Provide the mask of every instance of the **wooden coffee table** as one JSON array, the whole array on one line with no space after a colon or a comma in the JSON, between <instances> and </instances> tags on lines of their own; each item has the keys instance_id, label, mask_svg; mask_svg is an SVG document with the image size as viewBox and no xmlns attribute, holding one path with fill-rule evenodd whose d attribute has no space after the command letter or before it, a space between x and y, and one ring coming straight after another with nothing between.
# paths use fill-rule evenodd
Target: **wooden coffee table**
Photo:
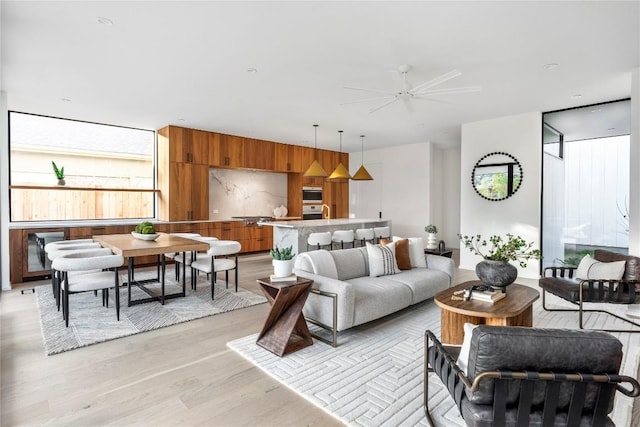
<instances>
[{"instance_id":1,"label":"wooden coffee table","mask_svg":"<svg viewBox=\"0 0 640 427\"><path fill-rule=\"evenodd\" d=\"M272 306L257 340L257 344L264 348L281 357L313 344L312 338L302 312L303 307L310 292L313 282L312 280L299 277L296 281L286 282L272 282L268 277L256 280Z\"/></svg>"},{"instance_id":2,"label":"wooden coffee table","mask_svg":"<svg viewBox=\"0 0 640 427\"><path fill-rule=\"evenodd\" d=\"M441 309L441 342L449 344L462 344L464 335L463 328L464 323L481 324L501 326L532 326L533 318L533 302L539 298L539 292L533 288L518 284L512 284L506 287L507 296L493 304L486 302L471 300L467 301L450 299L454 292L468 288L474 285L483 284L479 281L468 281L440 292L434 296L434 301Z\"/></svg>"}]
</instances>

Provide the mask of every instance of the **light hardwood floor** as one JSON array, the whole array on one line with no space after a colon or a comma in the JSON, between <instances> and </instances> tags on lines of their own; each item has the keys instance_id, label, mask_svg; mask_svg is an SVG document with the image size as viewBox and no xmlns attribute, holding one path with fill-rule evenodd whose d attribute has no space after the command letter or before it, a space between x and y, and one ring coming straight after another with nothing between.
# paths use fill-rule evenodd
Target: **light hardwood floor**
<instances>
[{"instance_id":1,"label":"light hardwood floor","mask_svg":"<svg viewBox=\"0 0 640 427\"><path fill-rule=\"evenodd\" d=\"M1 323L1 392L0 425L4 427L15 426L235 426L249 425L270 426L332 426L343 424L267 375L226 347L228 341L259 332L269 308L266 304L210 317L50 356L44 354L35 294L21 294L20 290L50 284L44 281L27 283L18 288L3 292L0 299ZM268 254L240 256L240 286L261 294L255 279L268 275L272 270Z\"/></svg>"}]
</instances>

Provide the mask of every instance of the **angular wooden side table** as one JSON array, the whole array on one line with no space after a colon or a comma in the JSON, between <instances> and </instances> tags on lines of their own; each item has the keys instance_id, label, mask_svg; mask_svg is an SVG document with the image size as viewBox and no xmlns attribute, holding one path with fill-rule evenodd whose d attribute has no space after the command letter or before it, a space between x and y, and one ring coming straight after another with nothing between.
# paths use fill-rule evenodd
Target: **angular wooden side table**
<instances>
[{"instance_id":1,"label":"angular wooden side table","mask_svg":"<svg viewBox=\"0 0 640 427\"><path fill-rule=\"evenodd\" d=\"M271 282L269 277L257 279L257 281L272 307L257 340L257 344L264 348L281 357L313 344L312 338L303 315L302 310L314 281L300 277L296 281L284 282Z\"/></svg>"}]
</instances>

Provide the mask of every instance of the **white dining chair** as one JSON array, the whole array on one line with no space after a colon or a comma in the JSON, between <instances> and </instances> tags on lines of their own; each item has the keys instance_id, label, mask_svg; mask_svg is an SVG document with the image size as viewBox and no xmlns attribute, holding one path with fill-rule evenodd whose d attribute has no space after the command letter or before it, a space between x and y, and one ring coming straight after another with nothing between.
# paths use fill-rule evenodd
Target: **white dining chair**
<instances>
[{"instance_id":1,"label":"white dining chair","mask_svg":"<svg viewBox=\"0 0 640 427\"><path fill-rule=\"evenodd\" d=\"M185 269L190 265L192 258L191 252L183 253L173 252L164 254L164 258L172 259L174 260L175 276L175 280L179 282L180 268L180 264L183 264ZM202 237L199 233L170 233L171 235L181 237L195 239Z\"/></svg>"},{"instance_id":2,"label":"white dining chair","mask_svg":"<svg viewBox=\"0 0 640 427\"><path fill-rule=\"evenodd\" d=\"M381 239L390 239L391 235L389 226L386 226L382 227L374 227L374 234L376 239L379 244L380 240Z\"/></svg>"},{"instance_id":3,"label":"white dining chair","mask_svg":"<svg viewBox=\"0 0 640 427\"><path fill-rule=\"evenodd\" d=\"M204 272L211 277L211 298L214 299L214 295L216 279L216 273L224 270L225 274L226 288L228 288L229 280L229 270L235 270L235 291L238 292L238 254L241 250L241 245L238 241L224 240L209 240L210 248L205 254L199 253L191 263L191 279L192 289L196 291L196 278L198 270Z\"/></svg>"},{"instance_id":4,"label":"white dining chair","mask_svg":"<svg viewBox=\"0 0 640 427\"><path fill-rule=\"evenodd\" d=\"M120 255L114 255L110 249L103 248L94 250L70 253L56 257L52 263L55 269L63 274L60 286L62 299L63 317L65 321L65 326L68 327L70 315L69 296L76 293L101 290L103 306L108 307L108 289L113 288L115 293L116 315L118 322L120 315L119 282L118 268L124 264L124 258Z\"/></svg>"}]
</instances>

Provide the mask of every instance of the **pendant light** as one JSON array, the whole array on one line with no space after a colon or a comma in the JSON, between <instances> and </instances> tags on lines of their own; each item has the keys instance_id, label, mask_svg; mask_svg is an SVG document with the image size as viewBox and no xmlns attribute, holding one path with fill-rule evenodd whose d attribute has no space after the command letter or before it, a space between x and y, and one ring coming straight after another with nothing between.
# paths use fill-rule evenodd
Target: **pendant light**
<instances>
[{"instance_id":1,"label":"pendant light","mask_svg":"<svg viewBox=\"0 0 640 427\"><path fill-rule=\"evenodd\" d=\"M329 177L329 179L349 179L352 177L351 176L345 166L344 166L341 161L336 168ZM340 154L342 154L342 130L338 131L340 136Z\"/></svg>"},{"instance_id":2,"label":"pendant light","mask_svg":"<svg viewBox=\"0 0 640 427\"><path fill-rule=\"evenodd\" d=\"M364 166L363 161L363 154L364 150L363 148L365 135L361 135L362 141L362 157L361 166L353 176L352 179L355 180L373 180L373 178L369 173Z\"/></svg>"},{"instance_id":3,"label":"pendant light","mask_svg":"<svg viewBox=\"0 0 640 427\"><path fill-rule=\"evenodd\" d=\"M328 174L316 159L315 159L304 174L305 177L319 177L323 178L328 176ZM318 155L317 154L317 129L318 125L314 123L314 144L315 142L314 150L314 154Z\"/></svg>"}]
</instances>

